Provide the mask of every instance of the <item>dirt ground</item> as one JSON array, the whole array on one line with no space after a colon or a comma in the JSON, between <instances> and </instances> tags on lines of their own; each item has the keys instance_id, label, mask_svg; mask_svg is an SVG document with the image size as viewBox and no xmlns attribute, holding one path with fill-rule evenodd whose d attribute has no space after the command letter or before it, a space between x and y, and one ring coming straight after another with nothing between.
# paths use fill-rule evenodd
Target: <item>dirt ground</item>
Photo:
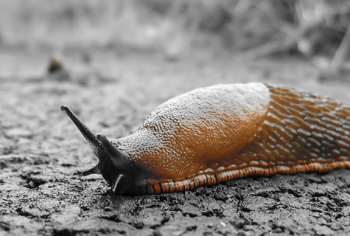
<instances>
[{"instance_id":1,"label":"dirt ground","mask_svg":"<svg viewBox=\"0 0 350 236\"><path fill-rule=\"evenodd\" d=\"M300 174L289 176L260 177L240 179L215 186L199 188L195 191L149 196L112 196L104 179L95 175L81 177L76 174L97 164L97 160L76 128L60 109L63 104L69 105L90 128L113 138L123 137L135 131L149 113L158 105L170 98L195 88L224 83L242 83L254 81L297 87L346 102L350 101L349 85L335 82L320 83L317 79L317 72L308 61L298 58L274 58L245 63L235 61L228 55L195 55L190 57L168 58L160 54L126 52L117 50L82 52L64 52L65 62L69 72L63 75L44 76L50 54L45 52L11 50L0 52L0 231L1 235L199 235L350 235L350 170L337 170L327 174Z\"/></svg>"}]
</instances>

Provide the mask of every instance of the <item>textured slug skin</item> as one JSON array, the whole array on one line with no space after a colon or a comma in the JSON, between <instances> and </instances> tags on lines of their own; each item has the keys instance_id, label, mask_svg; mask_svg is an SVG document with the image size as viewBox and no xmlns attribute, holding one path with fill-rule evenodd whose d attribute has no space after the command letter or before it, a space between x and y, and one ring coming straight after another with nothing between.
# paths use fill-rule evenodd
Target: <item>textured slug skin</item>
<instances>
[{"instance_id":1,"label":"textured slug skin","mask_svg":"<svg viewBox=\"0 0 350 236\"><path fill-rule=\"evenodd\" d=\"M210 167L223 165L239 150L247 143L256 132L266 117L269 105L269 91L265 85L257 83L248 84L220 85L197 89L169 100L156 108L135 133L117 141L119 148L127 153L133 159L135 164L148 172L148 177L170 179L184 179Z\"/></svg>"},{"instance_id":2,"label":"textured slug skin","mask_svg":"<svg viewBox=\"0 0 350 236\"><path fill-rule=\"evenodd\" d=\"M278 166L295 167L290 170L282 168L279 172L294 173L312 170L328 171L334 168L345 167L349 167L350 147L350 108L329 98L322 98L308 93L271 86L267 85L271 94L271 98L269 112L264 122L251 142L246 144L235 159L237 166L244 162L249 166L271 167Z\"/></svg>"},{"instance_id":3,"label":"textured slug skin","mask_svg":"<svg viewBox=\"0 0 350 236\"><path fill-rule=\"evenodd\" d=\"M316 171L327 171L337 168L350 167L349 157L350 153L350 108L331 99L315 96L308 93L258 83L221 85L198 89L172 99L158 107L146 120L137 132L127 137L112 141L118 148L126 152L132 158L134 165L144 170L135 174L135 181L126 192L133 194L138 194L183 191L195 188L202 185L209 185L249 175L270 175L278 173L290 174L299 172Z\"/></svg>"}]
</instances>

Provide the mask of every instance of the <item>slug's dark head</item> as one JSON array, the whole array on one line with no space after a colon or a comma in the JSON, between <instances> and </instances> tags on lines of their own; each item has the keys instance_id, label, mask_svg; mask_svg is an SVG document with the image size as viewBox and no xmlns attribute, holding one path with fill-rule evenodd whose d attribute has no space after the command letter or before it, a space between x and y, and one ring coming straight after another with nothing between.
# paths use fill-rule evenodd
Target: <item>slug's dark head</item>
<instances>
[{"instance_id":1,"label":"slug's dark head","mask_svg":"<svg viewBox=\"0 0 350 236\"><path fill-rule=\"evenodd\" d=\"M112 187L112 191L119 194L124 193L131 184L132 180L131 181L132 175L130 175L133 168L132 161L128 155L115 147L104 135L100 134L97 135L86 126L74 113L68 106L61 106L61 110L65 112L70 118L76 126L80 131L91 147L93 151L99 160L98 164L93 168L82 173L85 176L91 174L101 174L104 178Z\"/></svg>"}]
</instances>

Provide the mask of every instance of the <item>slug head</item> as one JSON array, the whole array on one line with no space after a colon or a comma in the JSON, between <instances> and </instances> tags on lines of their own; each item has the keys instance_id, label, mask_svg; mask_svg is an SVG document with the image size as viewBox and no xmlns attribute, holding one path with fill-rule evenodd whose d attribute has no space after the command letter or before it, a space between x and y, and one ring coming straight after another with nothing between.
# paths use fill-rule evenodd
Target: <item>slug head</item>
<instances>
[{"instance_id":1,"label":"slug head","mask_svg":"<svg viewBox=\"0 0 350 236\"><path fill-rule=\"evenodd\" d=\"M130 157L125 153L115 147L104 135L100 134L97 135L86 126L74 113L68 106L61 106L61 110L65 112L70 118L76 126L80 131L89 144L93 151L96 156L98 157L99 161L97 165L89 170L83 172L82 175L86 176L92 174L101 174L104 178L112 187L113 192L120 194L125 192L132 184L133 171L135 172L133 163Z\"/></svg>"}]
</instances>

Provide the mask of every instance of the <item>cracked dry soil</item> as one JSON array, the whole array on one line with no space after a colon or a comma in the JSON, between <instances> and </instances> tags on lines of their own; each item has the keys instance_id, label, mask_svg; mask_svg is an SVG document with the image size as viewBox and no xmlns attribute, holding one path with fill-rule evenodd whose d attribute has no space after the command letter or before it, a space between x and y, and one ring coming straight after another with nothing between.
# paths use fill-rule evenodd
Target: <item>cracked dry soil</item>
<instances>
[{"instance_id":1,"label":"cracked dry soil","mask_svg":"<svg viewBox=\"0 0 350 236\"><path fill-rule=\"evenodd\" d=\"M12 71L0 75L0 214L0 235L198 235L331 235L350 234L350 171L338 170L322 175L316 173L239 179L215 186L201 187L194 191L150 196L112 196L104 180L99 176L80 177L76 174L93 166L97 161L74 125L58 108L63 104L69 105L87 125L97 132L105 133L109 137L118 138L129 134L136 130L143 120L156 106L170 98L195 88L222 83L233 83L255 81L283 84L334 97L345 102L350 100L346 84L319 84L316 79L316 71L306 62L299 59L270 59L263 62L233 63L227 58L213 60L209 58L198 60L191 58L168 62L162 56L138 54L120 55L110 52L91 52L92 62L88 66L80 61L79 52L69 54L67 63L72 68L86 68L85 73L77 72L66 82L47 76L38 76L44 71L48 57L45 53L5 52L0 59L0 71L4 72L13 61L17 63Z\"/></svg>"}]
</instances>

